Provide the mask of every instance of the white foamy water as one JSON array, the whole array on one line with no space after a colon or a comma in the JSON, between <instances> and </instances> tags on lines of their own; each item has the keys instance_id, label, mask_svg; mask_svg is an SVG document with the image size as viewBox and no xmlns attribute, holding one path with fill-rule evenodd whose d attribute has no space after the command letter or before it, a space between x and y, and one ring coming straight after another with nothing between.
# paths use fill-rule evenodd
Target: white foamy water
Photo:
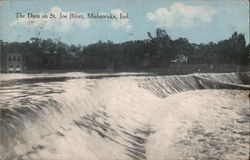
<instances>
[{"instance_id":1,"label":"white foamy water","mask_svg":"<svg viewBox=\"0 0 250 160\"><path fill-rule=\"evenodd\" d=\"M98 160L105 159L165 159L247 159L249 155L249 120L250 116L248 95L249 91L249 85L243 85L239 78L234 73L222 74L197 74L182 76L154 76L132 75L128 77L125 73L120 75L95 75L83 73L65 73L67 74L9 75L1 75L0 101L1 109L1 139L0 150L1 158L5 160L18 159L79 159L83 160L88 159Z\"/></svg>"}]
</instances>

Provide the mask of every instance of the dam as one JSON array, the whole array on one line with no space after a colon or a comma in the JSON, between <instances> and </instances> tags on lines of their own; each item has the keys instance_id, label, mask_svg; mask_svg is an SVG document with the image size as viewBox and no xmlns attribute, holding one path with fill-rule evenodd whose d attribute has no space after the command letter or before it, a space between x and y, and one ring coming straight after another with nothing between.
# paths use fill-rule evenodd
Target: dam
<instances>
[{"instance_id":1,"label":"dam","mask_svg":"<svg viewBox=\"0 0 250 160\"><path fill-rule=\"evenodd\" d=\"M215 160L224 159L237 159L244 160L249 158L250 121L249 94L250 88L249 84L244 84L236 73L204 73L184 75L156 75L144 73L93 74L77 72L71 73L35 74L0 74L0 126L0 159L6 160L39 159L86 160L84 159L99 160L105 159L114 160L132 160L136 159L161 160L176 159L180 160L193 159Z\"/></svg>"}]
</instances>

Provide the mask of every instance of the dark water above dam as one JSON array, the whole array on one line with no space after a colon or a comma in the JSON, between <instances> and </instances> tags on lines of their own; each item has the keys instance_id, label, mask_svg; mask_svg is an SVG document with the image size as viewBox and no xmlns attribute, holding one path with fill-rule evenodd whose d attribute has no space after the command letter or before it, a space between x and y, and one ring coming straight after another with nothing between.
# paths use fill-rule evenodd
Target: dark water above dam
<instances>
[{"instance_id":1,"label":"dark water above dam","mask_svg":"<svg viewBox=\"0 0 250 160\"><path fill-rule=\"evenodd\" d=\"M0 151L1 159L8 160L21 159L47 159L82 160L89 159L93 160L138 159L162 160L183 159L240 159L244 160L249 158L250 119L249 96L250 86L242 83L236 74L232 73L214 74L198 74L171 76L161 76L141 74L129 74L125 73L115 74L61 73L63 74L0 74L0 108L1 112L0 121Z\"/></svg>"}]
</instances>

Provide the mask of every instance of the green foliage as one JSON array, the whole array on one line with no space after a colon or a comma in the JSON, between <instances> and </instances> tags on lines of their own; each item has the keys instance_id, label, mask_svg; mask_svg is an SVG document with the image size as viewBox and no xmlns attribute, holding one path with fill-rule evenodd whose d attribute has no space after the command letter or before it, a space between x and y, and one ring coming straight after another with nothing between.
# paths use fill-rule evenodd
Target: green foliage
<instances>
[{"instance_id":1,"label":"green foliage","mask_svg":"<svg viewBox=\"0 0 250 160\"><path fill-rule=\"evenodd\" d=\"M188 63L230 63L246 65L249 64L249 45L246 47L246 42L243 34L239 34L236 32L228 39L220 41L216 43L211 42L207 44L192 44L185 38L180 38L173 41L164 29L157 28L155 38L151 33L147 32L149 39L124 42L125 43L115 44L111 41L105 42L99 42L83 47L82 46L68 45L60 41L48 39L44 40L37 38L31 38L30 41L24 42L6 42L0 41L1 49L1 55L3 56L11 52L18 52L23 55L24 63L27 69L109 69L120 70L135 69L158 68L167 67L175 56L180 55L188 56Z\"/></svg>"}]
</instances>

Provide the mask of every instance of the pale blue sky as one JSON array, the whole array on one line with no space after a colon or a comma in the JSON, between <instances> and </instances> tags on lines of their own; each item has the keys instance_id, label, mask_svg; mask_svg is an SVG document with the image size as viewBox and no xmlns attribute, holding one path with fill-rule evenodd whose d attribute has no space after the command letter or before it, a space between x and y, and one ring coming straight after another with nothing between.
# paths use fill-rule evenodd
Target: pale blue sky
<instances>
[{"instance_id":1,"label":"pale blue sky","mask_svg":"<svg viewBox=\"0 0 250 160\"><path fill-rule=\"evenodd\" d=\"M228 38L235 31L245 34L247 42L249 42L249 3L239 0L214 0L210 1L206 0L186 0L182 1L164 0L78 0L38 0L34 1L26 0L4 0L0 2L0 39L6 41L27 41L32 37L59 39L69 44L76 44L85 45L96 42L100 40L105 41L110 40L116 43L132 40L139 40L147 38L147 32L154 33L156 28L159 27L166 29L169 35L174 39L181 37L187 37L191 43L206 43L212 41L216 42ZM71 12L84 13L113 13L114 10L128 13L130 18L127 20L103 20L97 19L88 21L84 20L70 21L63 23L59 20L49 22L35 22L36 25L27 25L28 21L22 21L16 18L16 12L26 13L30 12L36 14L41 12L46 13L56 10L67 13Z\"/></svg>"}]
</instances>

